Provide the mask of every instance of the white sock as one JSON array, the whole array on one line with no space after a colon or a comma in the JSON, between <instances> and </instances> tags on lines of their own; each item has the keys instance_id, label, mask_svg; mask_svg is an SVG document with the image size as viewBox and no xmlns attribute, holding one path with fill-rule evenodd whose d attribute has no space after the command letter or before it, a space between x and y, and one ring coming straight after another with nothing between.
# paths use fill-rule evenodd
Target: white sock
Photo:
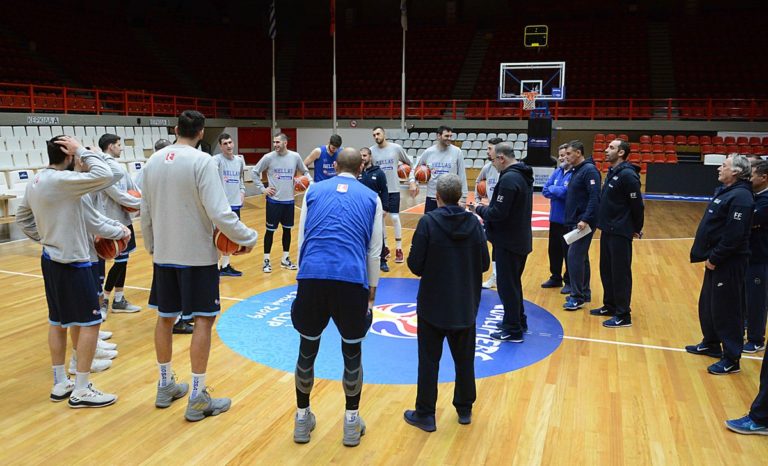
<instances>
[{"instance_id":1,"label":"white sock","mask_svg":"<svg viewBox=\"0 0 768 466\"><path fill-rule=\"evenodd\" d=\"M54 384L55 385L62 382L66 380L67 377L65 371L65 367L62 363L62 365L56 365L52 366L53 368Z\"/></svg>"},{"instance_id":2,"label":"white sock","mask_svg":"<svg viewBox=\"0 0 768 466\"><path fill-rule=\"evenodd\" d=\"M396 249L402 250L402 239L397 239L396 237Z\"/></svg>"},{"instance_id":3,"label":"white sock","mask_svg":"<svg viewBox=\"0 0 768 466\"><path fill-rule=\"evenodd\" d=\"M346 422L352 422L357 418L359 414L359 410L345 410L345 418Z\"/></svg>"},{"instance_id":4,"label":"white sock","mask_svg":"<svg viewBox=\"0 0 768 466\"><path fill-rule=\"evenodd\" d=\"M221 260L221 268L225 268L229 266L230 264L230 256L228 255L222 255Z\"/></svg>"},{"instance_id":5,"label":"white sock","mask_svg":"<svg viewBox=\"0 0 768 466\"><path fill-rule=\"evenodd\" d=\"M492 263L492 277L496 278L496 263L494 260Z\"/></svg>"},{"instance_id":6,"label":"white sock","mask_svg":"<svg viewBox=\"0 0 768 466\"><path fill-rule=\"evenodd\" d=\"M89 382L89 372L80 373L82 372L76 372L75 385L74 389L77 390L84 389L88 388Z\"/></svg>"},{"instance_id":7,"label":"white sock","mask_svg":"<svg viewBox=\"0 0 768 466\"><path fill-rule=\"evenodd\" d=\"M265 253L264 255L264 259L266 260L270 260L270 255L269 253Z\"/></svg>"},{"instance_id":8,"label":"white sock","mask_svg":"<svg viewBox=\"0 0 768 466\"><path fill-rule=\"evenodd\" d=\"M306 408L297 408L297 419L301 420L305 418L308 414L310 412L310 408L308 407Z\"/></svg>"},{"instance_id":9,"label":"white sock","mask_svg":"<svg viewBox=\"0 0 768 466\"><path fill-rule=\"evenodd\" d=\"M205 388L205 380L206 374L196 374L192 373L192 384L191 388L190 399L194 398L203 392Z\"/></svg>"},{"instance_id":10,"label":"white sock","mask_svg":"<svg viewBox=\"0 0 768 466\"><path fill-rule=\"evenodd\" d=\"M121 291L115 291L114 297L114 301L118 301L118 302L122 301L124 297L124 293Z\"/></svg>"},{"instance_id":11,"label":"white sock","mask_svg":"<svg viewBox=\"0 0 768 466\"><path fill-rule=\"evenodd\" d=\"M399 213L390 214L393 223L395 238L402 238L402 228L401 221ZM402 249L400 241L397 248Z\"/></svg>"},{"instance_id":12,"label":"white sock","mask_svg":"<svg viewBox=\"0 0 768 466\"><path fill-rule=\"evenodd\" d=\"M282 261L287 261L289 258L289 251L283 251Z\"/></svg>"},{"instance_id":13,"label":"white sock","mask_svg":"<svg viewBox=\"0 0 768 466\"><path fill-rule=\"evenodd\" d=\"M172 381L171 362L166 363L158 363L159 371L159 377L160 375L158 386L161 388L171 384Z\"/></svg>"}]
</instances>

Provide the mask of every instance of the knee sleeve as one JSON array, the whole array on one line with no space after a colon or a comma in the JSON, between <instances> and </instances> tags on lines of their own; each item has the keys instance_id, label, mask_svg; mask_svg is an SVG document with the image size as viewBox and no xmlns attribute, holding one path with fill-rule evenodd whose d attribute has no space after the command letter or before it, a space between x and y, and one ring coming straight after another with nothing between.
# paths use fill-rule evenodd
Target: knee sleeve
<instances>
[{"instance_id":1,"label":"knee sleeve","mask_svg":"<svg viewBox=\"0 0 768 466\"><path fill-rule=\"evenodd\" d=\"M398 240L402 238L402 227L399 213L391 213L390 215L392 220L394 229L395 237Z\"/></svg>"},{"instance_id":2,"label":"knee sleeve","mask_svg":"<svg viewBox=\"0 0 768 466\"><path fill-rule=\"evenodd\" d=\"M264 252L265 254L269 254L271 250L273 240L274 232L274 231L267 230L264 235Z\"/></svg>"},{"instance_id":3,"label":"knee sleeve","mask_svg":"<svg viewBox=\"0 0 768 466\"><path fill-rule=\"evenodd\" d=\"M344 373L342 382L346 398L357 397L361 394L363 383L363 373L361 355L361 343L348 343L342 342L342 351L344 362Z\"/></svg>"},{"instance_id":4,"label":"knee sleeve","mask_svg":"<svg viewBox=\"0 0 768 466\"><path fill-rule=\"evenodd\" d=\"M314 363L319 349L320 339L314 340L310 340L302 337L300 342L299 355L295 370L295 384L297 392L307 395L311 392L314 382Z\"/></svg>"}]
</instances>

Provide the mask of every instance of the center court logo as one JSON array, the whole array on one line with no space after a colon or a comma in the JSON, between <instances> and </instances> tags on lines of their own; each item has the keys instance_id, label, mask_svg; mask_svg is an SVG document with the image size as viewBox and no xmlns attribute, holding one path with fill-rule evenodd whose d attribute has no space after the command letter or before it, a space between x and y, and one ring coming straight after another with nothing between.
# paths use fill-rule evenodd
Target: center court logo
<instances>
[{"instance_id":1,"label":"center court logo","mask_svg":"<svg viewBox=\"0 0 768 466\"><path fill-rule=\"evenodd\" d=\"M381 279L377 292L377 304L374 308L371 328L363 344L363 360L366 382L388 384L415 384L417 377L417 320L415 304L419 281L415 279ZM217 326L217 330L224 343L236 352L258 363L287 372L293 372L298 354L299 335L291 325L290 310L296 294L296 286L288 286L262 293L237 304L226 311ZM477 378L487 377L519 369L543 359L556 350L561 341L562 328L557 319L544 309L529 302L524 303L530 330L524 344L504 343L491 339L489 335L496 330L496 325L503 317L503 308L494 290L483 290L476 323L477 331L475 358L475 369ZM343 369L340 336L331 322L323 334L315 371L316 377L340 380ZM444 347L439 376L439 382L454 381L455 375L447 342Z\"/></svg>"}]
</instances>

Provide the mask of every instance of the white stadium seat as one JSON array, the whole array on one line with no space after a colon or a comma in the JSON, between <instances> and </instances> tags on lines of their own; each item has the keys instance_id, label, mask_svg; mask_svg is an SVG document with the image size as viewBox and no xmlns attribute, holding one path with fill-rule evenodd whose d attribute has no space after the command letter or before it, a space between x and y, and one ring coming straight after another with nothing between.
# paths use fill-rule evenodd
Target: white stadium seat
<instances>
[{"instance_id":1,"label":"white stadium seat","mask_svg":"<svg viewBox=\"0 0 768 466\"><path fill-rule=\"evenodd\" d=\"M483 142L479 140L476 140L472 142L472 149L481 150Z\"/></svg>"},{"instance_id":2,"label":"white stadium seat","mask_svg":"<svg viewBox=\"0 0 768 466\"><path fill-rule=\"evenodd\" d=\"M88 135L87 134L85 130L85 127L81 126L75 126L74 129L74 134L76 138L81 139L79 138L83 138Z\"/></svg>"},{"instance_id":3,"label":"white stadium seat","mask_svg":"<svg viewBox=\"0 0 768 466\"><path fill-rule=\"evenodd\" d=\"M142 135L146 134L143 127L134 127L133 129L134 135Z\"/></svg>"},{"instance_id":4,"label":"white stadium seat","mask_svg":"<svg viewBox=\"0 0 768 466\"><path fill-rule=\"evenodd\" d=\"M52 131L53 127L44 126L40 126L42 127L39 127L39 136L46 139L47 140L51 139L53 136ZM61 133L56 133L59 134Z\"/></svg>"},{"instance_id":5,"label":"white stadium seat","mask_svg":"<svg viewBox=\"0 0 768 466\"><path fill-rule=\"evenodd\" d=\"M481 168L483 167L485 162L481 159L475 159L474 162L473 168Z\"/></svg>"},{"instance_id":6,"label":"white stadium seat","mask_svg":"<svg viewBox=\"0 0 768 466\"><path fill-rule=\"evenodd\" d=\"M467 140L464 140L461 145L461 149L471 149L472 145L472 142Z\"/></svg>"},{"instance_id":7,"label":"white stadium seat","mask_svg":"<svg viewBox=\"0 0 768 466\"><path fill-rule=\"evenodd\" d=\"M456 136L456 140L459 141L463 141L467 139L467 133L463 132L461 132Z\"/></svg>"},{"instance_id":8,"label":"white stadium seat","mask_svg":"<svg viewBox=\"0 0 768 466\"><path fill-rule=\"evenodd\" d=\"M27 152L27 158L29 167L36 169L46 167L48 159L46 152L45 157L43 151L39 150L31 150Z\"/></svg>"},{"instance_id":9,"label":"white stadium seat","mask_svg":"<svg viewBox=\"0 0 768 466\"><path fill-rule=\"evenodd\" d=\"M19 139L19 144L21 149L26 151L27 150L32 150L35 148L34 143L33 137L31 136L24 136L20 138Z\"/></svg>"},{"instance_id":10,"label":"white stadium seat","mask_svg":"<svg viewBox=\"0 0 768 466\"><path fill-rule=\"evenodd\" d=\"M486 137L486 140L489 140L498 137L497 134L498 133L488 133Z\"/></svg>"},{"instance_id":11,"label":"white stadium seat","mask_svg":"<svg viewBox=\"0 0 768 466\"><path fill-rule=\"evenodd\" d=\"M14 136L13 132L12 127L8 126L0 126L0 137L4 137L5 138Z\"/></svg>"},{"instance_id":12,"label":"white stadium seat","mask_svg":"<svg viewBox=\"0 0 768 466\"><path fill-rule=\"evenodd\" d=\"M26 128L26 132L27 136L33 137L36 136L40 136L40 132L39 127L35 126L27 126Z\"/></svg>"},{"instance_id":13,"label":"white stadium seat","mask_svg":"<svg viewBox=\"0 0 768 466\"><path fill-rule=\"evenodd\" d=\"M718 166L723 164L726 158L726 154L704 154L704 165L718 165Z\"/></svg>"},{"instance_id":14,"label":"white stadium seat","mask_svg":"<svg viewBox=\"0 0 768 466\"><path fill-rule=\"evenodd\" d=\"M527 141L528 137L527 133L519 133L518 136L518 141Z\"/></svg>"},{"instance_id":15,"label":"white stadium seat","mask_svg":"<svg viewBox=\"0 0 768 466\"><path fill-rule=\"evenodd\" d=\"M479 157L479 153L478 150L473 149L468 151L468 157L472 159L475 159Z\"/></svg>"},{"instance_id":16,"label":"white stadium seat","mask_svg":"<svg viewBox=\"0 0 768 466\"><path fill-rule=\"evenodd\" d=\"M478 133L476 139L480 141L486 141L488 138L486 133Z\"/></svg>"},{"instance_id":17,"label":"white stadium seat","mask_svg":"<svg viewBox=\"0 0 768 466\"><path fill-rule=\"evenodd\" d=\"M468 133L466 139L472 141L476 140L477 138L477 134L475 133Z\"/></svg>"},{"instance_id":18,"label":"white stadium seat","mask_svg":"<svg viewBox=\"0 0 768 466\"><path fill-rule=\"evenodd\" d=\"M135 139L135 132L133 127L129 126L124 128L124 131L127 139Z\"/></svg>"},{"instance_id":19,"label":"white stadium seat","mask_svg":"<svg viewBox=\"0 0 768 466\"><path fill-rule=\"evenodd\" d=\"M4 171L13 170L15 166L13 155L10 151L0 151L0 171ZM0 174L0 177L5 178L4 175Z\"/></svg>"},{"instance_id":20,"label":"white stadium seat","mask_svg":"<svg viewBox=\"0 0 768 466\"><path fill-rule=\"evenodd\" d=\"M506 139L509 142L513 142L517 141L517 134L515 133L509 133Z\"/></svg>"},{"instance_id":21,"label":"white stadium seat","mask_svg":"<svg viewBox=\"0 0 768 466\"><path fill-rule=\"evenodd\" d=\"M505 133L499 133L495 136L505 141L507 140L507 134ZM489 138L490 140L490 137Z\"/></svg>"},{"instance_id":22,"label":"white stadium seat","mask_svg":"<svg viewBox=\"0 0 768 466\"><path fill-rule=\"evenodd\" d=\"M86 127L85 128L85 133L87 136L96 137L97 137L97 135L96 128L93 126L88 126Z\"/></svg>"},{"instance_id":23,"label":"white stadium seat","mask_svg":"<svg viewBox=\"0 0 768 466\"><path fill-rule=\"evenodd\" d=\"M27 136L26 129L24 126L14 126L13 129L13 135L19 138L26 136Z\"/></svg>"}]
</instances>

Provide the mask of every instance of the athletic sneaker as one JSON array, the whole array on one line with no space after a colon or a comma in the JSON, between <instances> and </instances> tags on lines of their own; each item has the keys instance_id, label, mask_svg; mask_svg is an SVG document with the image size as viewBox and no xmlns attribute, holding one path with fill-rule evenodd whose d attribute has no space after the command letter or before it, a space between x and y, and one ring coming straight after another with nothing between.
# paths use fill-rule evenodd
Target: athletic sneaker
<instances>
[{"instance_id":1,"label":"athletic sneaker","mask_svg":"<svg viewBox=\"0 0 768 466\"><path fill-rule=\"evenodd\" d=\"M189 398L185 414L186 421L196 422L201 420L208 416L215 416L227 411L231 405L231 400L228 398L211 398L207 388L195 398Z\"/></svg>"},{"instance_id":2,"label":"athletic sneaker","mask_svg":"<svg viewBox=\"0 0 768 466\"><path fill-rule=\"evenodd\" d=\"M225 267L220 268L219 273L220 276L226 276L239 277L243 275L243 273L242 272L235 269L230 265L228 265Z\"/></svg>"},{"instance_id":3,"label":"athletic sneaker","mask_svg":"<svg viewBox=\"0 0 768 466\"><path fill-rule=\"evenodd\" d=\"M576 299L569 296L563 305L563 309L571 311L577 310L583 307L584 303L583 301L580 301Z\"/></svg>"},{"instance_id":4,"label":"athletic sneaker","mask_svg":"<svg viewBox=\"0 0 768 466\"><path fill-rule=\"evenodd\" d=\"M194 327L189 321L183 320L179 320L173 327L172 334L194 334Z\"/></svg>"},{"instance_id":5,"label":"athletic sneaker","mask_svg":"<svg viewBox=\"0 0 768 466\"><path fill-rule=\"evenodd\" d=\"M112 361L107 359L98 359L94 358L91 365L90 372L92 373L104 371L110 368L112 364ZM73 358L71 358L70 363L68 370L69 374L74 375L76 374L76 369L77 361Z\"/></svg>"},{"instance_id":6,"label":"athletic sneaker","mask_svg":"<svg viewBox=\"0 0 768 466\"><path fill-rule=\"evenodd\" d=\"M571 292L572 291L570 285L568 284L566 284L561 288L560 293L560 294L567 295L569 295Z\"/></svg>"},{"instance_id":7,"label":"athletic sneaker","mask_svg":"<svg viewBox=\"0 0 768 466\"><path fill-rule=\"evenodd\" d=\"M350 421L346 420L346 414L343 429L343 445L350 447L353 447L359 445L361 436L365 435L366 426L362 418L359 414Z\"/></svg>"},{"instance_id":8,"label":"athletic sneaker","mask_svg":"<svg viewBox=\"0 0 768 466\"><path fill-rule=\"evenodd\" d=\"M495 332L490 334L490 338L501 341L506 341L514 343L522 343L524 340L522 332L512 332L504 330L500 330L499 332Z\"/></svg>"},{"instance_id":9,"label":"athletic sneaker","mask_svg":"<svg viewBox=\"0 0 768 466\"><path fill-rule=\"evenodd\" d=\"M752 342L748 342L743 345L743 353L753 354L754 353L765 350L766 347L765 344L757 344Z\"/></svg>"},{"instance_id":10,"label":"athletic sneaker","mask_svg":"<svg viewBox=\"0 0 768 466\"><path fill-rule=\"evenodd\" d=\"M748 414L742 418L724 421L727 428L735 432L743 434L747 434L768 435L768 426L765 426L755 423Z\"/></svg>"},{"instance_id":11,"label":"athletic sneaker","mask_svg":"<svg viewBox=\"0 0 768 466\"><path fill-rule=\"evenodd\" d=\"M110 360L116 358L119 352L115 350L110 350L98 348L98 343L94 355L94 359L103 359Z\"/></svg>"},{"instance_id":12,"label":"athletic sneaker","mask_svg":"<svg viewBox=\"0 0 768 466\"><path fill-rule=\"evenodd\" d=\"M740 372L740 364L738 361L734 362L724 358L719 361L713 364L708 367L708 373L715 375L725 375Z\"/></svg>"},{"instance_id":13,"label":"athletic sneaker","mask_svg":"<svg viewBox=\"0 0 768 466\"><path fill-rule=\"evenodd\" d=\"M65 400L69 398L75 386L74 382L67 377L64 381L54 385L51 391L50 397L51 401L56 402L60 402Z\"/></svg>"},{"instance_id":14,"label":"athletic sneaker","mask_svg":"<svg viewBox=\"0 0 768 466\"><path fill-rule=\"evenodd\" d=\"M91 382L86 389L73 390L69 398L68 405L72 408L96 408L108 406L116 402L117 400L117 395L104 393L97 390Z\"/></svg>"},{"instance_id":15,"label":"athletic sneaker","mask_svg":"<svg viewBox=\"0 0 768 466\"><path fill-rule=\"evenodd\" d=\"M303 419L299 419L297 414L295 418L294 437L294 442L302 444L310 442L311 431L313 431L316 425L316 419L314 414L307 407L307 414Z\"/></svg>"},{"instance_id":16,"label":"athletic sneaker","mask_svg":"<svg viewBox=\"0 0 768 466\"><path fill-rule=\"evenodd\" d=\"M380 270L383 272L389 272L390 270L390 269L386 261L384 260L383 259L380 263Z\"/></svg>"},{"instance_id":17,"label":"athletic sneaker","mask_svg":"<svg viewBox=\"0 0 768 466\"><path fill-rule=\"evenodd\" d=\"M598 316L609 317L615 316L615 311L610 310L609 308L605 306L601 306L600 308L592 309L589 311L590 315L594 316Z\"/></svg>"},{"instance_id":18,"label":"athletic sneaker","mask_svg":"<svg viewBox=\"0 0 768 466\"><path fill-rule=\"evenodd\" d=\"M482 283L482 288L487 289L496 288L496 277L493 273L489 278L489 279Z\"/></svg>"},{"instance_id":19,"label":"athletic sneaker","mask_svg":"<svg viewBox=\"0 0 768 466\"><path fill-rule=\"evenodd\" d=\"M403 250L401 249L396 249L395 258L395 263L403 263L404 261L404 257Z\"/></svg>"},{"instance_id":20,"label":"athletic sneaker","mask_svg":"<svg viewBox=\"0 0 768 466\"><path fill-rule=\"evenodd\" d=\"M544 282L540 285L542 289L543 288L557 288L562 287L563 283L561 279L559 279L550 278Z\"/></svg>"},{"instance_id":21,"label":"athletic sneaker","mask_svg":"<svg viewBox=\"0 0 768 466\"><path fill-rule=\"evenodd\" d=\"M263 267L262 269L264 273L270 273L272 272L272 268L269 259L264 259L263 263Z\"/></svg>"},{"instance_id":22,"label":"athletic sneaker","mask_svg":"<svg viewBox=\"0 0 768 466\"><path fill-rule=\"evenodd\" d=\"M719 345L716 347L711 348L707 346L702 343L695 345L689 345L684 348L689 353L699 355L704 355L720 359L722 356L722 352Z\"/></svg>"},{"instance_id":23,"label":"athletic sneaker","mask_svg":"<svg viewBox=\"0 0 768 466\"><path fill-rule=\"evenodd\" d=\"M106 321L108 316L108 305L107 300L104 300L104 301L100 308L100 311L102 318L103 321Z\"/></svg>"},{"instance_id":24,"label":"athletic sneaker","mask_svg":"<svg viewBox=\"0 0 768 466\"><path fill-rule=\"evenodd\" d=\"M615 316L607 320L602 323L603 326L609 328L616 328L631 327L632 325L631 318L627 317L619 317Z\"/></svg>"},{"instance_id":25,"label":"athletic sneaker","mask_svg":"<svg viewBox=\"0 0 768 466\"><path fill-rule=\"evenodd\" d=\"M117 346L118 345L114 343L110 343L100 339L97 342L97 349L112 350L116 350Z\"/></svg>"},{"instance_id":26,"label":"athletic sneaker","mask_svg":"<svg viewBox=\"0 0 768 466\"><path fill-rule=\"evenodd\" d=\"M407 423L418 428L427 432L432 432L436 431L436 423L434 415L428 416L419 416L415 410L406 410L404 413L404 418Z\"/></svg>"},{"instance_id":27,"label":"athletic sneaker","mask_svg":"<svg viewBox=\"0 0 768 466\"><path fill-rule=\"evenodd\" d=\"M283 268L289 270L297 270L298 266L292 262L289 258L285 258L287 259L282 259L280 264L282 269Z\"/></svg>"},{"instance_id":28,"label":"athletic sneaker","mask_svg":"<svg viewBox=\"0 0 768 466\"><path fill-rule=\"evenodd\" d=\"M170 385L163 387L158 386L155 404L156 408L167 408L171 406L172 402L183 397L187 394L189 387L187 383L176 383L176 377L173 373Z\"/></svg>"},{"instance_id":29,"label":"athletic sneaker","mask_svg":"<svg viewBox=\"0 0 768 466\"><path fill-rule=\"evenodd\" d=\"M389 249L387 246L383 246L381 254L381 258L385 260L389 259L391 254Z\"/></svg>"},{"instance_id":30,"label":"athletic sneaker","mask_svg":"<svg viewBox=\"0 0 768 466\"><path fill-rule=\"evenodd\" d=\"M134 313L139 311L143 308L132 304L124 297L119 301L113 299L112 306L112 313Z\"/></svg>"},{"instance_id":31,"label":"athletic sneaker","mask_svg":"<svg viewBox=\"0 0 768 466\"><path fill-rule=\"evenodd\" d=\"M108 340L112 337L113 333L111 331L99 330L98 338L102 340Z\"/></svg>"}]
</instances>

